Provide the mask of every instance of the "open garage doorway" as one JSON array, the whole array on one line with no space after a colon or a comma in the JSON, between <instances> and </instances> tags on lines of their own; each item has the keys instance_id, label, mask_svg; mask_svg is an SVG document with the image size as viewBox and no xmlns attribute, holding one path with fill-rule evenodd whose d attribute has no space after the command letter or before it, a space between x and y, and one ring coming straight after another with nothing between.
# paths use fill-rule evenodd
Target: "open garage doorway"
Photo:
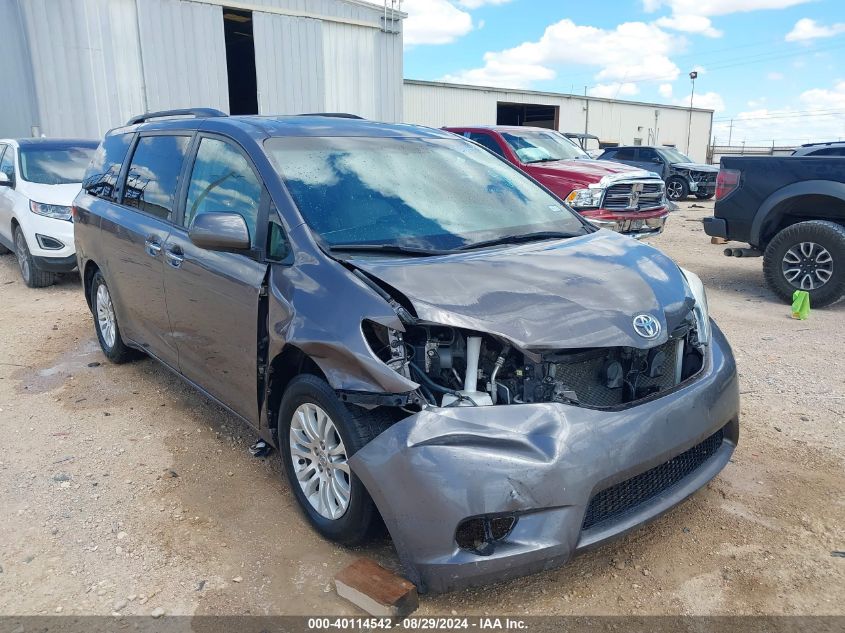
<instances>
[{"instance_id":1,"label":"open garage doorway","mask_svg":"<svg viewBox=\"0 0 845 633\"><path fill-rule=\"evenodd\" d=\"M230 115L258 114L258 100L256 74L255 51L253 32L252 12L224 7L223 12Z\"/></svg>"},{"instance_id":2,"label":"open garage doorway","mask_svg":"<svg viewBox=\"0 0 845 633\"><path fill-rule=\"evenodd\" d=\"M540 127L557 130L559 121L559 107L554 106L497 102L497 125L508 125Z\"/></svg>"}]
</instances>

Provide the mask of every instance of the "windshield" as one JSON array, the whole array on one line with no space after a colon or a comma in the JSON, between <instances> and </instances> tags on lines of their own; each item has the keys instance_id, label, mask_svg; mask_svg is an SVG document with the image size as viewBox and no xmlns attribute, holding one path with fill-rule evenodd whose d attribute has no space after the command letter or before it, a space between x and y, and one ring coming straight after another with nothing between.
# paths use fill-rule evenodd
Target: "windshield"
<instances>
[{"instance_id":1,"label":"windshield","mask_svg":"<svg viewBox=\"0 0 845 633\"><path fill-rule=\"evenodd\" d=\"M673 148L662 148L659 150L669 163L690 163L694 162L688 157L681 153L677 150Z\"/></svg>"},{"instance_id":2,"label":"windshield","mask_svg":"<svg viewBox=\"0 0 845 633\"><path fill-rule=\"evenodd\" d=\"M281 137L268 139L265 148L307 223L329 246L373 244L437 250L448 250L477 243L532 232L550 231L579 235L587 232L580 220L557 200L517 170L477 145L459 138L451 139L333 137Z\"/></svg>"},{"instance_id":3,"label":"windshield","mask_svg":"<svg viewBox=\"0 0 845 633\"><path fill-rule=\"evenodd\" d=\"M52 185L80 183L97 146L96 142L89 145L85 144L53 146L30 146L22 145L19 151L20 156L21 176L24 180L34 183Z\"/></svg>"},{"instance_id":4,"label":"windshield","mask_svg":"<svg viewBox=\"0 0 845 633\"><path fill-rule=\"evenodd\" d=\"M538 162L579 159L590 159L590 156L575 143L559 133L552 131L532 131L502 132L504 138L517 155L521 162L528 164Z\"/></svg>"}]
</instances>

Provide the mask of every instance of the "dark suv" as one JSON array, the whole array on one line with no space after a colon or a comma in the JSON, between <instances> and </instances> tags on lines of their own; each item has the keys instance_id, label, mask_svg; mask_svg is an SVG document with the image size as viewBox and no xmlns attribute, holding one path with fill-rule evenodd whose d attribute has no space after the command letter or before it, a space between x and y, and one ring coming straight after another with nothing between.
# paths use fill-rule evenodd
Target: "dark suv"
<instances>
[{"instance_id":1,"label":"dark suv","mask_svg":"<svg viewBox=\"0 0 845 633\"><path fill-rule=\"evenodd\" d=\"M719 170L718 166L696 163L673 147L659 146L652 147L642 146L620 146L606 149L597 159L601 160L614 161L653 171L659 174L666 184L666 194L669 199L674 201L686 199L691 193L699 199L709 199L714 196L716 187L716 178Z\"/></svg>"},{"instance_id":2,"label":"dark suv","mask_svg":"<svg viewBox=\"0 0 845 633\"><path fill-rule=\"evenodd\" d=\"M409 577L423 590L439 591L545 569L659 515L704 485L726 465L737 443L739 406L736 369L729 345L709 317L702 282L655 249L614 232L594 228L532 179L472 142L441 130L325 116L231 117L205 109L192 118L141 116L108 133L92 163L74 207L78 262L100 345L108 358L121 363L144 351L233 412L279 450L293 492L309 521L325 537L346 543L361 542L384 520Z\"/></svg>"}]
</instances>

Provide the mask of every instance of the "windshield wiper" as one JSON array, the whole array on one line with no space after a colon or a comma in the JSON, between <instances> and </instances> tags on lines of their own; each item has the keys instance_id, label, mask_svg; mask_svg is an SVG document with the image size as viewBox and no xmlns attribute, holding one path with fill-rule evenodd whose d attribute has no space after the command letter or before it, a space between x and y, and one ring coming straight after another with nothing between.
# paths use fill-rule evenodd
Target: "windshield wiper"
<instances>
[{"instance_id":1,"label":"windshield wiper","mask_svg":"<svg viewBox=\"0 0 845 633\"><path fill-rule=\"evenodd\" d=\"M539 232L506 236L499 238L472 243L459 247L458 250L468 250L481 248L498 245L547 240L556 239L565 239L579 237L581 234L562 232L547 231L545 232Z\"/></svg>"},{"instance_id":2,"label":"windshield wiper","mask_svg":"<svg viewBox=\"0 0 845 633\"><path fill-rule=\"evenodd\" d=\"M548 157L550 158L542 158L530 161L529 161L525 164L530 164L548 162L556 162L564 159L559 158L554 158Z\"/></svg>"},{"instance_id":3,"label":"windshield wiper","mask_svg":"<svg viewBox=\"0 0 845 633\"><path fill-rule=\"evenodd\" d=\"M331 251L369 252L388 253L393 253L417 256L430 256L448 254L454 252L447 250L427 249L416 247L403 246L394 244L354 244L343 244L329 245Z\"/></svg>"}]
</instances>

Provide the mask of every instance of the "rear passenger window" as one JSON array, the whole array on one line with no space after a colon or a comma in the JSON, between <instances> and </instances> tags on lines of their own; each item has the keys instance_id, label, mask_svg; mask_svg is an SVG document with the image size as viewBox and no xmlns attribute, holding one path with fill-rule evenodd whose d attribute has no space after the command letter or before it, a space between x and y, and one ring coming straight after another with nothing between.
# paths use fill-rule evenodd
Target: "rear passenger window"
<instances>
[{"instance_id":1,"label":"rear passenger window","mask_svg":"<svg viewBox=\"0 0 845 633\"><path fill-rule=\"evenodd\" d=\"M207 212L239 214L243 217L247 225L254 247L256 225L262 190L262 186L243 154L229 143L211 138L202 138L192 171L183 221L185 227L189 227L196 216Z\"/></svg>"},{"instance_id":2,"label":"rear passenger window","mask_svg":"<svg viewBox=\"0 0 845 633\"><path fill-rule=\"evenodd\" d=\"M87 170L83 179L82 187L88 194L112 201L116 201L117 180L133 134L116 134L106 137L97 150Z\"/></svg>"},{"instance_id":3,"label":"rear passenger window","mask_svg":"<svg viewBox=\"0 0 845 633\"><path fill-rule=\"evenodd\" d=\"M159 135L143 137L137 143L127 175L123 196L123 203L164 220L171 220L174 208L179 176L190 141L190 136L176 136Z\"/></svg>"},{"instance_id":4,"label":"rear passenger window","mask_svg":"<svg viewBox=\"0 0 845 633\"><path fill-rule=\"evenodd\" d=\"M635 148L623 148L618 150L617 150L613 160L627 161L631 161L635 160Z\"/></svg>"},{"instance_id":5,"label":"rear passenger window","mask_svg":"<svg viewBox=\"0 0 845 633\"><path fill-rule=\"evenodd\" d=\"M837 147L835 148L826 148L811 152L809 155L814 156L845 156L845 147Z\"/></svg>"}]
</instances>

